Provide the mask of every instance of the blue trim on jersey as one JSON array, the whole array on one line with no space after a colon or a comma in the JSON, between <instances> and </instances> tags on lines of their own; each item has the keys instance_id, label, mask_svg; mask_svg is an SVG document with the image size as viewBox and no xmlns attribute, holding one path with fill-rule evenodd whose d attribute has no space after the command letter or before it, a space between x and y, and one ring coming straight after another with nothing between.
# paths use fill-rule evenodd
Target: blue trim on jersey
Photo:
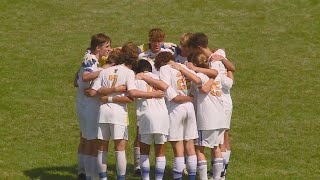
<instances>
[{"instance_id":1,"label":"blue trim on jersey","mask_svg":"<svg viewBox=\"0 0 320 180\"><path fill-rule=\"evenodd\" d=\"M93 72L93 70L89 68L85 68L84 71L91 72L89 73Z\"/></svg>"}]
</instances>

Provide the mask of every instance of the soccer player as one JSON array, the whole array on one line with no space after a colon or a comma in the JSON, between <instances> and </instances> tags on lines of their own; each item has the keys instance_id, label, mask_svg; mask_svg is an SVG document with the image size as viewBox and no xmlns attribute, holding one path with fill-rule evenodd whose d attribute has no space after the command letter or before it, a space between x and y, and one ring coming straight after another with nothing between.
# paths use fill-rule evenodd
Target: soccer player
<instances>
[{"instance_id":1,"label":"soccer player","mask_svg":"<svg viewBox=\"0 0 320 180\"><path fill-rule=\"evenodd\" d=\"M197 53L203 53L207 58L210 63L210 68L215 69L222 78L224 78L227 83L223 84L222 89L222 94L224 98L224 105L227 117L228 127L224 135L224 142L221 147L224 160L224 169L221 175L223 178L226 173L226 169L228 166L231 150L230 151L229 133L230 123L232 111L232 100L230 94L230 89L233 83L233 76L232 72L235 71L235 67L226 57L225 50L219 49L213 53L208 47L208 38L205 34L201 33L196 33L188 40L188 45L192 52ZM195 70L197 72L201 72L207 75L212 78L214 78L214 74L210 74L207 68L194 67L192 63L188 63L187 66L191 69ZM214 151L211 152L214 154ZM212 165L213 167L213 160ZM227 87L230 86L230 88ZM212 175L212 170L211 173Z\"/></svg>"},{"instance_id":2,"label":"soccer player","mask_svg":"<svg viewBox=\"0 0 320 180\"><path fill-rule=\"evenodd\" d=\"M215 79L211 79L207 76L202 73L196 73L201 78L202 82L200 92L197 87L192 89L197 93L197 125L199 134L199 138L197 140L197 148L198 166L200 177L200 179L208 179L207 174L207 162L204 153L204 148L207 147L213 149L213 162L214 160L213 169L213 179L220 179L221 172L223 168L223 161L221 152L219 146L223 138L223 134L225 130L228 126L227 118L225 113L224 104L224 99L222 95L222 84L224 84L226 79L218 75ZM191 57L191 61L198 67L205 68L209 68L209 63L206 56L201 53L197 53L199 54L195 54Z\"/></svg>"},{"instance_id":3,"label":"soccer player","mask_svg":"<svg viewBox=\"0 0 320 180\"><path fill-rule=\"evenodd\" d=\"M111 41L110 37L102 33L98 33L100 34L92 35L91 40L90 47L85 54L80 69L78 72L77 86L78 84L76 103L76 108L80 126L81 135L82 137L80 141L79 150L78 158L79 166L79 178L83 178L84 174L87 176L90 176L90 167L86 165L91 164L94 160L94 157L90 156L90 151L91 151L90 147L92 142L88 140L95 139L88 131L90 128L87 127L88 123L88 119L86 113L89 102L90 104L90 99L86 98L85 93L84 95L84 90L90 86L90 81L94 80L99 74L98 67L99 59L111 51L110 45Z\"/></svg>"},{"instance_id":4,"label":"soccer player","mask_svg":"<svg viewBox=\"0 0 320 180\"><path fill-rule=\"evenodd\" d=\"M140 145L141 151L141 173L143 180L149 180L150 165L149 158L150 149L150 145L154 143L155 145L155 149L156 163L155 172L156 180L162 180L163 178L166 163L165 152L165 142L167 141L167 137L169 129L169 120L168 111L165 102L164 98L140 98L136 100L136 109L137 117L139 125ZM138 80L135 81L137 89L146 92L151 92L157 89L164 91L169 87L163 81L159 80L159 76L155 74L151 73L152 67L150 63L146 60L139 60L136 70ZM148 79L148 81L152 81L154 85L146 83L143 79Z\"/></svg>"},{"instance_id":5,"label":"soccer player","mask_svg":"<svg viewBox=\"0 0 320 180\"><path fill-rule=\"evenodd\" d=\"M125 93L114 92L110 94L109 93L108 102L100 105L100 114L98 126L98 138L107 142L101 143L102 147L99 147L100 151L101 149L100 156L104 158L101 160L103 164L107 165L106 159L107 157L107 146L109 140L113 140L115 144L116 163L117 175L117 179L120 180L125 179L126 169L127 162L126 164L125 148L128 138L128 132L127 125L128 115L126 102L131 102L130 100L118 102L113 102L113 99L119 99L123 98L130 99L129 97L125 97ZM102 71L97 79L93 84L92 89L102 95L108 94L109 89L116 87L123 84L125 85L129 96L136 97L146 97L150 98L155 97L163 97L163 92L156 91L154 92L141 92L136 90L134 82L135 77L134 73L131 69L135 61L134 57L127 53L121 53L115 66L109 68ZM104 178L106 179L107 175L105 172L103 172Z\"/></svg>"},{"instance_id":6,"label":"soccer player","mask_svg":"<svg viewBox=\"0 0 320 180\"><path fill-rule=\"evenodd\" d=\"M189 179L195 179L196 173L197 160L195 151L194 146L194 141L198 136L196 126L196 122L194 108L191 102L193 100L192 96L189 96L186 78L180 71L187 71L187 76L191 81L196 82L196 81L200 82L200 79L189 70L186 66L182 65L181 64L182 68L178 70L172 68L170 64L175 64L175 59L173 55L169 52L161 52L156 56L155 63L155 68L160 71L160 79L166 83L170 87L166 90L167 106L170 120L170 124L168 140L171 142L173 149L175 158L174 161L174 179L182 179L182 172L184 168L184 150L186 151L187 157L187 167L189 174Z\"/></svg>"},{"instance_id":7,"label":"soccer player","mask_svg":"<svg viewBox=\"0 0 320 180\"><path fill-rule=\"evenodd\" d=\"M136 131L136 135L134 143L134 172L136 176L141 175L140 160L140 150L139 137L138 133L139 129L138 122L137 124ZM139 54L139 49L134 43L130 42L128 42L121 48L121 52L128 53L134 58L137 59Z\"/></svg>"},{"instance_id":8,"label":"soccer player","mask_svg":"<svg viewBox=\"0 0 320 180\"><path fill-rule=\"evenodd\" d=\"M149 31L149 49L139 54L138 60L139 59L143 59L148 60L150 64L151 64L153 69L152 70L153 73L158 74L157 70L154 67L154 61L156 56L161 52L171 52L173 55L173 51L169 49L166 49L162 48L164 41L165 37L165 33L160 29L158 28L154 28Z\"/></svg>"}]
</instances>

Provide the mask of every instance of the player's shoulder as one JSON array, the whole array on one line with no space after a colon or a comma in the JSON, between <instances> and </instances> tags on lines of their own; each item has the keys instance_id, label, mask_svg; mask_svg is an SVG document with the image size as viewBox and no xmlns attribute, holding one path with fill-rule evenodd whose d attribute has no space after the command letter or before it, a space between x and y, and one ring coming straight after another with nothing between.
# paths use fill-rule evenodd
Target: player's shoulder
<instances>
[{"instance_id":1,"label":"player's shoulder","mask_svg":"<svg viewBox=\"0 0 320 180\"><path fill-rule=\"evenodd\" d=\"M225 50L221 49L217 49L214 53L214 54L222 56L225 58L226 58L226 54Z\"/></svg>"},{"instance_id":2,"label":"player's shoulder","mask_svg":"<svg viewBox=\"0 0 320 180\"><path fill-rule=\"evenodd\" d=\"M155 74L151 72L147 72L149 73L146 73L146 75L154 79L160 79L159 75Z\"/></svg>"}]
</instances>

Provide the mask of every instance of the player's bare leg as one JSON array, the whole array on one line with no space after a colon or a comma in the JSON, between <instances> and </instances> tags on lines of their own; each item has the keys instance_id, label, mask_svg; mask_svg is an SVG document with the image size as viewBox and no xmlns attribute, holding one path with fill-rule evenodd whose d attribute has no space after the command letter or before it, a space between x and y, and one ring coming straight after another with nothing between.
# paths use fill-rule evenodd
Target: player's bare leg
<instances>
[{"instance_id":1,"label":"player's bare leg","mask_svg":"<svg viewBox=\"0 0 320 180\"><path fill-rule=\"evenodd\" d=\"M134 167L135 175L139 175L141 174L140 161L140 151L139 136L139 128L137 125L136 136L134 143Z\"/></svg>"},{"instance_id":2,"label":"player's bare leg","mask_svg":"<svg viewBox=\"0 0 320 180\"><path fill-rule=\"evenodd\" d=\"M100 140L96 139L98 140L95 140L95 148L96 146L95 153L96 158L97 156L97 161L99 173L99 179L102 180L106 180L107 178L107 161L108 145L108 141Z\"/></svg>"},{"instance_id":3,"label":"player's bare leg","mask_svg":"<svg viewBox=\"0 0 320 180\"><path fill-rule=\"evenodd\" d=\"M125 179L126 171L127 162L126 158L125 149L127 141L128 140L121 139L113 141L115 142L115 150L116 160L117 178L119 180L123 180Z\"/></svg>"},{"instance_id":4,"label":"player's bare leg","mask_svg":"<svg viewBox=\"0 0 320 180\"><path fill-rule=\"evenodd\" d=\"M204 149L206 149L202 146L196 146L196 150L198 165L198 169L200 180L206 180L208 179L207 170L207 163L206 158L204 153Z\"/></svg>"},{"instance_id":5,"label":"player's bare leg","mask_svg":"<svg viewBox=\"0 0 320 180\"><path fill-rule=\"evenodd\" d=\"M186 166L187 164L188 175L190 180L195 180L196 178L197 162L197 158L195 149L194 140L190 140L186 141L183 141L186 155L187 155Z\"/></svg>"}]
</instances>

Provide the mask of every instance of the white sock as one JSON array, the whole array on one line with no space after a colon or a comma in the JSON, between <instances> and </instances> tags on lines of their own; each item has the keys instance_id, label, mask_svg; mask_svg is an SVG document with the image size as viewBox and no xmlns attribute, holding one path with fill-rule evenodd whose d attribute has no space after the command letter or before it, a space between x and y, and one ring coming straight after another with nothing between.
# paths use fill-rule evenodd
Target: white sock
<instances>
[{"instance_id":1,"label":"white sock","mask_svg":"<svg viewBox=\"0 0 320 180\"><path fill-rule=\"evenodd\" d=\"M226 158L227 152L221 152L221 153L223 160L223 169L222 173L223 173L225 168L225 164L228 164L226 162Z\"/></svg>"},{"instance_id":2,"label":"white sock","mask_svg":"<svg viewBox=\"0 0 320 180\"><path fill-rule=\"evenodd\" d=\"M150 168L149 155L140 155L141 165L141 171L142 179L145 180L150 180L149 173L150 175Z\"/></svg>"},{"instance_id":3,"label":"white sock","mask_svg":"<svg viewBox=\"0 0 320 180\"><path fill-rule=\"evenodd\" d=\"M156 180L162 180L164 175L166 163L166 159L164 155L163 157L156 157L155 177Z\"/></svg>"},{"instance_id":4,"label":"white sock","mask_svg":"<svg viewBox=\"0 0 320 180\"><path fill-rule=\"evenodd\" d=\"M107 178L107 153L106 151L102 151L98 150L97 161L97 162L99 169L99 176L100 180L106 180Z\"/></svg>"},{"instance_id":5,"label":"white sock","mask_svg":"<svg viewBox=\"0 0 320 180\"><path fill-rule=\"evenodd\" d=\"M220 179L221 173L223 170L223 158L216 158L214 159L213 170L213 178L216 179Z\"/></svg>"},{"instance_id":6,"label":"white sock","mask_svg":"<svg viewBox=\"0 0 320 180\"><path fill-rule=\"evenodd\" d=\"M78 153L78 175L81 174L85 174L85 170L84 163L85 165L84 159L84 155L80 153Z\"/></svg>"},{"instance_id":7,"label":"white sock","mask_svg":"<svg viewBox=\"0 0 320 180\"><path fill-rule=\"evenodd\" d=\"M207 161L205 160L200 160L202 161L198 161L198 169L200 180L208 180L207 171Z\"/></svg>"},{"instance_id":8,"label":"white sock","mask_svg":"<svg viewBox=\"0 0 320 180\"><path fill-rule=\"evenodd\" d=\"M174 179L182 179L182 173L184 168L184 164L185 162L184 157L175 157L174 160L174 164L173 173Z\"/></svg>"},{"instance_id":9,"label":"white sock","mask_svg":"<svg viewBox=\"0 0 320 180\"><path fill-rule=\"evenodd\" d=\"M138 169L140 169L140 147L134 147L134 166L135 170Z\"/></svg>"},{"instance_id":10,"label":"white sock","mask_svg":"<svg viewBox=\"0 0 320 180\"><path fill-rule=\"evenodd\" d=\"M197 169L197 156L195 155L191 155L193 156L188 156L187 159L187 164L186 162L188 173L189 179L191 178L195 178Z\"/></svg>"},{"instance_id":11,"label":"white sock","mask_svg":"<svg viewBox=\"0 0 320 180\"><path fill-rule=\"evenodd\" d=\"M116 167L118 179L124 179L126 174L126 169L127 163L125 151L115 151L116 159Z\"/></svg>"},{"instance_id":12,"label":"white sock","mask_svg":"<svg viewBox=\"0 0 320 180\"><path fill-rule=\"evenodd\" d=\"M228 164L230 159L231 154L231 150L227 150L226 153L226 164Z\"/></svg>"}]
</instances>

